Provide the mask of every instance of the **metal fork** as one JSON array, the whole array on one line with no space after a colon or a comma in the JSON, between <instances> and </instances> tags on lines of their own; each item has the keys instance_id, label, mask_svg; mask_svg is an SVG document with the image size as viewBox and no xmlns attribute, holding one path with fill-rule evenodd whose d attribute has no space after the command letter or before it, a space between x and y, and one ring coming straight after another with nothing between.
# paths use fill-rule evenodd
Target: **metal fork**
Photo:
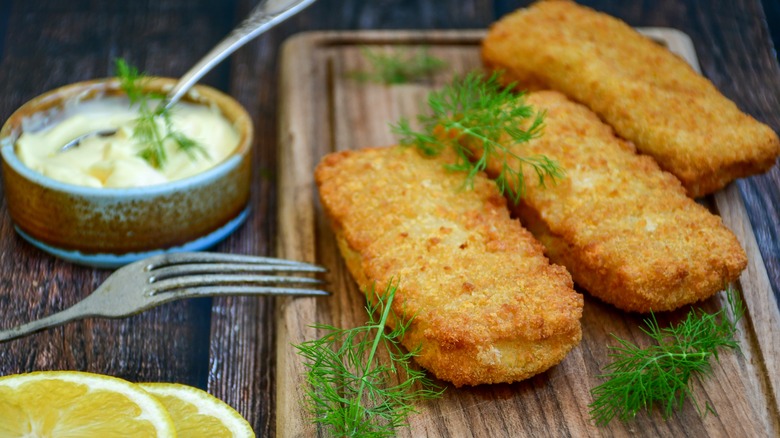
<instances>
[{"instance_id":1,"label":"metal fork","mask_svg":"<svg viewBox=\"0 0 780 438\"><path fill-rule=\"evenodd\" d=\"M330 295L325 291L310 288L323 282L315 278L302 276L272 275L282 273L318 273L327 271L322 267L306 263L272 258L203 252L158 255L124 266L116 271L90 295L71 307L56 313L11 329L0 330L0 343L74 320L90 317L118 318L132 315L168 302L185 298L230 295L276 295L317 296Z\"/></svg>"}]
</instances>

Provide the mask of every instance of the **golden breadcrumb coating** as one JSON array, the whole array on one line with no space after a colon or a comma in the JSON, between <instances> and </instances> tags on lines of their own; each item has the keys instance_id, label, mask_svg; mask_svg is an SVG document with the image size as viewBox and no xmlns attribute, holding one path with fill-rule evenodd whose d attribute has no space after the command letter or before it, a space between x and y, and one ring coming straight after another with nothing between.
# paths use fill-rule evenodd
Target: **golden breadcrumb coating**
<instances>
[{"instance_id":1,"label":"golden breadcrumb coating","mask_svg":"<svg viewBox=\"0 0 780 438\"><path fill-rule=\"evenodd\" d=\"M520 154L543 154L557 161L566 172L566 177L557 183L540 187L534 184L527 184L525 197L514 209L523 224L542 242L551 261L566 266L576 282L595 296L624 310L642 312L671 310L709 297L739 277L747 262L746 255L733 233L724 226L720 218L687 196L679 181L672 175L661 170L651 157L638 155L631 144L616 137L611 129L586 107L568 100L563 94L551 90L527 94L526 103L546 112L544 133L540 137L524 144L512 146L511 150ZM489 174L495 175L500 169L496 160L489 162ZM525 169L526 177L535 177L530 169ZM511 166L520 166L514 158Z\"/></svg>"},{"instance_id":2,"label":"golden breadcrumb coating","mask_svg":"<svg viewBox=\"0 0 780 438\"><path fill-rule=\"evenodd\" d=\"M510 218L505 199L483 174L476 178L473 189L464 188L464 175L444 170L442 158L423 158L414 148L390 147L336 153L326 156L318 166L315 174L323 206L329 216L347 266L362 290L383 290L390 281L399 281L393 307L397 315L415 316L403 342L408 349L422 346L417 362L440 379L452 382L456 386L519 381L544 371L558 363L581 339L582 296L574 291L571 277L563 267L550 264L543 254L543 247L515 220Z\"/></svg>"},{"instance_id":3,"label":"golden breadcrumb coating","mask_svg":"<svg viewBox=\"0 0 780 438\"><path fill-rule=\"evenodd\" d=\"M690 196L698 197L718 190L734 179L766 171L773 166L780 151L780 141L772 129L740 111L735 104L720 93L711 82L699 75L684 61L660 45L641 35L620 20L568 1L544 1L514 12L493 25L483 43L482 56L484 63L491 69L504 72L503 82L516 82L523 89L555 89L586 105L612 126L619 135L633 142L640 151L655 158L661 167L679 178Z\"/></svg>"}]
</instances>

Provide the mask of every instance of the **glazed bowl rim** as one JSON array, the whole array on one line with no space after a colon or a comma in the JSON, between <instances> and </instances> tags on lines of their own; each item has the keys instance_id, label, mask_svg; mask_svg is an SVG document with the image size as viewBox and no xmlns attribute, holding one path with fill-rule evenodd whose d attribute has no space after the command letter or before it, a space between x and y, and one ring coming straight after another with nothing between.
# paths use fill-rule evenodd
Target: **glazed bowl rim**
<instances>
[{"instance_id":1,"label":"glazed bowl rim","mask_svg":"<svg viewBox=\"0 0 780 438\"><path fill-rule=\"evenodd\" d=\"M204 185L231 171L246 157L252 145L254 127L249 115L240 103L226 93L205 85L196 85L190 93L184 98L192 104L214 104L234 127L239 135L239 143L230 155L212 167L189 177L152 185L137 187L90 187L64 182L47 176L25 165L16 154L15 144L18 137L9 125L24 117L20 114L36 107L46 105L63 93L62 102L71 98L79 98L79 93L100 92L116 93L120 85L116 78L111 77L71 83L48 91L29 100L19 107L4 123L0 132L0 152L5 163L16 172L33 183L46 188L81 196L102 199L123 197L134 198L169 194ZM149 77L146 86L163 90L174 85L178 79L162 77ZM49 111L60 104L30 112L34 114ZM226 113L226 105L233 111L238 111L231 119ZM96 94L84 100L88 100L103 97Z\"/></svg>"}]
</instances>

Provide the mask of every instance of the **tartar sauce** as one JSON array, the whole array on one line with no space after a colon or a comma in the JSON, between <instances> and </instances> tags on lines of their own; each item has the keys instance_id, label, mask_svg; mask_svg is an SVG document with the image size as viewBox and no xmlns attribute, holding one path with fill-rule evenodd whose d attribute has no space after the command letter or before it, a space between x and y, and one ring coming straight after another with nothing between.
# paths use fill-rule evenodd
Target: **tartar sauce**
<instances>
[{"instance_id":1,"label":"tartar sauce","mask_svg":"<svg viewBox=\"0 0 780 438\"><path fill-rule=\"evenodd\" d=\"M127 99L119 98L102 98L82 102L71 108L65 110L61 121L46 129L35 132L24 132L16 142L16 154L26 166L53 179L72 184L93 187L136 187L154 185L188 177L204 171L223 161L238 146L239 136L233 125L214 107L185 103L179 103L170 110L174 129L199 143L207 154L197 153L194 158L183 151L171 139L165 142L167 160L161 169L156 169L137 154L144 148L133 137L133 131L138 113L135 108L131 108ZM93 136L82 141L79 146L63 152L58 152L63 145L82 134L108 128L118 129L117 134L105 137ZM158 121L162 133L166 132L162 121Z\"/></svg>"}]
</instances>

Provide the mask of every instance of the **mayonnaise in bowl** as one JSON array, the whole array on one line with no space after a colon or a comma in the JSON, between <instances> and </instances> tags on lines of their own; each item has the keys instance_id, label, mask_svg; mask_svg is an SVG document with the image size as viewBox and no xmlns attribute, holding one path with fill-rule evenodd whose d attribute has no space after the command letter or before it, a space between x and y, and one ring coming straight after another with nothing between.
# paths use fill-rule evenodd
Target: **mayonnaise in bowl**
<instances>
[{"instance_id":1,"label":"mayonnaise in bowl","mask_svg":"<svg viewBox=\"0 0 780 438\"><path fill-rule=\"evenodd\" d=\"M69 84L35 97L16 110L0 129L0 145L4 201L18 234L33 245L60 258L77 263L103 267L115 267L156 254L181 251L198 251L212 247L235 231L249 216L254 128L250 116L235 99L211 87L198 85L180 102L167 112L155 117L157 103L151 96L164 96L178 81L171 78L149 78L141 84L146 97L138 100L143 114L131 107L118 78L105 78ZM136 138L147 138L155 126L162 137L174 132L178 140L185 136L201 145L206 154L197 151L192 158L177 142L162 143L166 156L162 166L154 167L138 154L149 152L148 145L137 145ZM118 128L116 134L106 137L87 138L77 147L61 152L62 145L85 133ZM149 128L133 135L138 126ZM167 122L174 126L169 132Z\"/></svg>"},{"instance_id":2,"label":"mayonnaise in bowl","mask_svg":"<svg viewBox=\"0 0 780 438\"><path fill-rule=\"evenodd\" d=\"M166 161L157 169L139 154L148 145L141 144L133 134L139 114L137 108L131 106L128 99L123 97L104 97L84 101L68 106L58 118L59 122L39 131L25 131L16 141L16 154L27 167L46 176L59 181L80 186L122 188L150 186L190 177L209 169L220 163L234 151L239 143L239 135L235 128L220 112L217 107L180 102L170 112L173 129L198 143L198 151L183 151L173 139L164 140ZM107 136L91 136L81 141L79 145L66 151L61 151L62 146L78 136L91 132L105 129L117 129L116 134ZM162 120L156 120L160 134L168 131Z\"/></svg>"}]
</instances>

